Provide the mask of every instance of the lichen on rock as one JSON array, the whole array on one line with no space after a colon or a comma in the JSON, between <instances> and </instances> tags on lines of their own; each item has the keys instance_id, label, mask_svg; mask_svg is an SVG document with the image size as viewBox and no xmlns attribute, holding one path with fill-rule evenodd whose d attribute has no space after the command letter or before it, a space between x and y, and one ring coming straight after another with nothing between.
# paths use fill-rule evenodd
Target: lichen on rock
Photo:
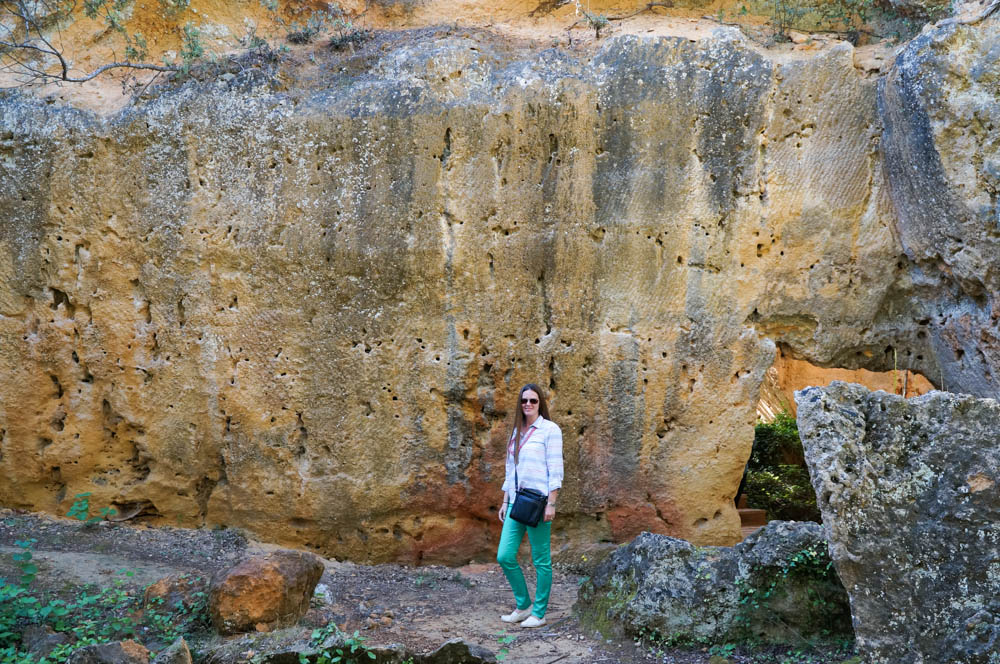
<instances>
[{"instance_id":1,"label":"lichen on rock","mask_svg":"<svg viewBox=\"0 0 1000 664\"><path fill-rule=\"evenodd\" d=\"M850 615L845 591L831 569L821 526L815 523L774 521L735 547L697 547L675 538L645 533L607 557L581 587L575 608L584 624L610 635L648 638L672 644L712 644L746 642L792 642L799 638L828 637L850 634Z\"/></svg>"},{"instance_id":2,"label":"lichen on rock","mask_svg":"<svg viewBox=\"0 0 1000 664\"><path fill-rule=\"evenodd\" d=\"M849 595L859 651L874 664L949 662L957 664L983 664L994 661L1000 639L1000 508L995 487L1000 477L1000 406L996 401L934 391L910 400L842 382L823 388L810 388L797 393L799 429L830 544L830 553Z\"/></svg>"}]
</instances>

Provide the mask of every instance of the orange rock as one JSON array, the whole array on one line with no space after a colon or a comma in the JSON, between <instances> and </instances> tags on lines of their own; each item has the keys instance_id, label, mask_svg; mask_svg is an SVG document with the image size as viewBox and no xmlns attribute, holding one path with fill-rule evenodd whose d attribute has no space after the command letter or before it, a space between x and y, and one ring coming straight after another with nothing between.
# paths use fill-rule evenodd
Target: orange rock
<instances>
[{"instance_id":1,"label":"orange rock","mask_svg":"<svg viewBox=\"0 0 1000 664\"><path fill-rule=\"evenodd\" d=\"M68 660L68 664L149 664L149 651L142 645L132 640L87 646L74 651Z\"/></svg>"},{"instance_id":2,"label":"orange rock","mask_svg":"<svg viewBox=\"0 0 1000 664\"><path fill-rule=\"evenodd\" d=\"M212 581L209 597L209 610L214 627L221 634L263 631L294 625L308 610L310 598L324 570L320 557L305 552L282 550L265 556L253 557L218 575Z\"/></svg>"}]
</instances>

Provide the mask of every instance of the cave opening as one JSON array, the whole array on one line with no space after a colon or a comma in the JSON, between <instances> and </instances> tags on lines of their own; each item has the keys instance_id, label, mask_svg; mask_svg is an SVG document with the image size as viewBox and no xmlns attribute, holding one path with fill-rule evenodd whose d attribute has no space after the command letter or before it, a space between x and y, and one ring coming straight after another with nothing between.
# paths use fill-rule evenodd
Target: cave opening
<instances>
[{"instance_id":1,"label":"cave opening","mask_svg":"<svg viewBox=\"0 0 1000 664\"><path fill-rule=\"evenodd\" d=\"M925 394L935 388L923 374L906 369L883 371L822 367L792 356L779 347L774 363L765 375L756 409L757 419L753 448L734 500L740 515L742 537L747 537L771 520L820 520L795 420L796 415L795 392L808 387L830 385L834 380L859 384L873 391L880 390L909 398Z\"/></svg>"}]
</instances>

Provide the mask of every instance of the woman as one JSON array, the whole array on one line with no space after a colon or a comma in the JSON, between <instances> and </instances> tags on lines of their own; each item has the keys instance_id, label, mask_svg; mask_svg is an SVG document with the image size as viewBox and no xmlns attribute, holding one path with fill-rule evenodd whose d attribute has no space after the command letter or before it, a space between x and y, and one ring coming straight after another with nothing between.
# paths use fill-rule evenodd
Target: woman
<instances>
[{"instance_id":1,"label":"woman","mask_svg":"<svg viewBox=\"0 0 1000 664\"><path fill-rule=\"evenodd\" d=\"M520 389L519 406L515 417L513 431L508 441L503 503L498 515L503 525L497 558L512 589L516 603L515 611L500 618L503 622L518 623L525 628L539 627L546 624L545 617L552 581L550 545L551 523L555 515L556 503L563 476L562 437L560 428L549 420L548 408L542 391L537 385L529 383ZM527 526L507 517L518 488L532 488L548 495L543 520L534 527ZM536 595L533 605L529 595L524 576L517 562L517 553L526 531L530 542L533 562L536 572ZM515 487L515 469L517 482Z\"/></svg>"}]
</instances>

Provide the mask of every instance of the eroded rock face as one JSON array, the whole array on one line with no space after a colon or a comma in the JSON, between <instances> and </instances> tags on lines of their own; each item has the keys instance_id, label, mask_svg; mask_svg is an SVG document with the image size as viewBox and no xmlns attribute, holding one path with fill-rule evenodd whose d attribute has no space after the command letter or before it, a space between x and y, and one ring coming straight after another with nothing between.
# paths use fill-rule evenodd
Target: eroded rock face
<instances>
[{"instance_id":1,"label":"eroded rock face","mask_svg":"<svg viewBox=\"0 0 1000 664\"><path fill-rule=\"evenodd\" d=\"M913 40L897 59L893 69L880 85L879 108L885 131L882 140L885 173L898 218L899 237L909 258L916 264L912 278L916 307L900 320L911 317L925 331L926 348L900 349L907 365L925 373L943 389L989 397L1000 395L1000 334L998 330L1000 279L1000 52L1000 15L972 25L955 24L931 29Z\"/></svg>"},{"instance_id":2,"label":"eroded rock face","mask_svg":"<svg viewBox=\"0 0 1000 664\"><path fill-rule=\"evenodd\" d=\"M245 70L230 81L191 82L109 119L8 94L0 106L0 478L0 502L64 514L75 494L89 490L93 507L139 505L163 523L235 525L266 537L357 560L457 561L490 556L495 539L506 426L519 385L534 380L551 390L553 419L563 428L566 475L556 527L557 543L625 540L646 529L709 545L737 542L740 523L732 502L750 448L758 389L778 342L817 363L892 365L881 351L899 338L897 287L905 272L878 161L875 86L856 72L847 43L800 59L768 60L728 29L702 40L616 37L591 58L555 51L513 52L481 35L405 38L332 63L295 90L280 87L294 72L270 78Z\"/></svg>"},{"instance_id":3,"label":"eroded rock face","mask_svg":"<svg viewBox=\"0 0 1000 664\"><path fill-rule=\"evenodd\" d=\"M830 544L830 553L850 597L858 648L868 661L878 664L985 663L994 661L1000 644L1000 505L997 490L1000 474L1000 404L936 391L910 400L844 383L835 383L826 388L811 388L797 393L799 429Z\"/></svg>"},{"instance_id":4,"label":"eroded rock face","mask_svg":"<svg viewBox=\"0 0 1000 664\"><path fill-rule=\"evenodd\" d=\"M645 532L602 562L580 590L576 609L587 626L620 636L657 634L681 643L723 643L747 640L786 643L795 636L850 634L850 614L844 589L836 575L828 570L829 562L822 527L816 523L773 521L734 547L696 547L685 541Z\"/></svg>"}]
</instances>

